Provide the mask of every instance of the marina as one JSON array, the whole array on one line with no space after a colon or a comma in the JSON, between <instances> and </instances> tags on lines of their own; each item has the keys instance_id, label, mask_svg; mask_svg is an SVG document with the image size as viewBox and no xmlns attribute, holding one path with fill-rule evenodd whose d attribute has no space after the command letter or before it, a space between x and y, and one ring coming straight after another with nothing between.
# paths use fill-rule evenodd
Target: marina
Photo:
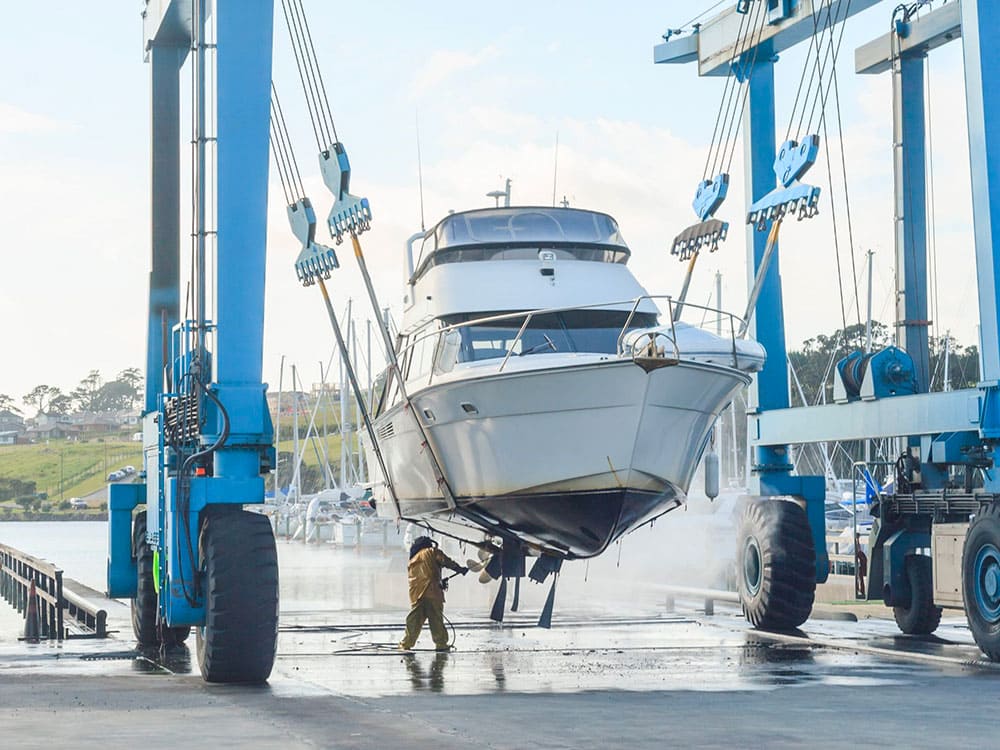
<instances>
[{"instance_id":1,"label":"marina","mask_svg":"<svg viewBox=\"0 0 1000 750\"><path fill-rule=\"evenodd\" d=\"M710 616L696 597L679 595L671 611L657 571L672 564L655 535L640 532L623 547L620 562L598 558L585 579L569 569L560 584L562 605L549 631L536 628L532 617L511 615L502 626L482 614L492 593L483 587L454 587L448 596L456 650L440 655L421 647L406 656L393 650L405 612L405 555L279 543L282 577L282 623L275 669L266 687L213 687L203 684L193 652L185 646L165 655L135 650L127 606L111 602L108 616L115 634L109 639L24 644L15 635L22 622L0 607L0 696L12 718L4 732L19 747L124 745L153 732L165 742L181 741L191 720L201 722L197 745L247 743L262 747L522 747L518 724L532 726L533 743L543 748L645 746L670 740L678 745L714 747L762 743L779 747L814 745L819 734L837 743L875 741L891 746L936 747L953 745L956 732L946 717L960 706L971 715L961 731L965 747L990 747L993 729L987 715L998 671L982 660L961 618L947 617L934 639L902 637L884 609L871 618L859 609L857 622L836 617L837 607L817 605L815 616L797 633L773 635L750 630L736 605L719 602ZM930 690L941 697L916 720L896 711L871 727L850 718L870 709L873 693L906 706ZM766 716L779 706L785 719L778 731ZM545 590L530 586L524 595L538 606ZM98 565L77 567L98 580ZM82 539L98 538L104 529L96 528Z\"/></svg>"},{"instance_id":2,"label":"marina","mask_svg":"<svg viewBox=\"0 0 1000 750\"><path fill-rule=\"evenodd\" d=\"M45 275L23 251L4 258L0 387L0 710L10 747L644 748L649 747L995 747L993 708L1000 666L1000 226L1000 64L990 45L1000 9L987 0L707 0L666 10L649 1L611 8L420 6L394 1L340 7L308 0L145 0L131 28L143 41L125 62L119 12L62 3L36 70L0 95L0 237L13 248L38 245L18 234L49 191L75 190L46 239ZM34 16L17 6L6 53L40 38ZM99 22L108 43L81 51ZM83 75L103 83L87 101ZM75 389L62 380L87 366Z\"/></svg>"}]
</instances>

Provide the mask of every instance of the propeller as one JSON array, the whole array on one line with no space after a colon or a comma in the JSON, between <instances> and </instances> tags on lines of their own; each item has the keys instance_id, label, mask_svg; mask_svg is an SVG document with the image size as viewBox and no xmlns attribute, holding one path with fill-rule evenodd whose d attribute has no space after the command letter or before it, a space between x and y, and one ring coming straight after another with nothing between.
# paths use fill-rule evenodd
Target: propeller
<instances>
[{"instance_id":1,"label":"propeller","mask_svg":"<svg viewBox=\"0 0 1000 750\"><path fill-rule=\"evenodd\" d=\"M477 551L478 560L467 560L467 567L474 572L480 572L479 579L480 583L486 584L501 577L502 568L501 564L500 549L491 546L479 548Z\"/></svg>"}]
</instances>

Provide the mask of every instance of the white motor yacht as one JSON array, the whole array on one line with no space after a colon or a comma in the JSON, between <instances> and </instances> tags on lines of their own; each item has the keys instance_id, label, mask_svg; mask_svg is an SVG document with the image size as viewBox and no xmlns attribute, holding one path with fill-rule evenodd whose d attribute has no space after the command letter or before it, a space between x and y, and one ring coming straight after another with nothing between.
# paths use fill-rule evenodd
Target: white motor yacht
<instances>
[{"instance_id":1,"label":"white motor yacht","mask_svg":"<svg viewBox=\"0 0 1000 750\"><path fill-rule=\"evenodd\" d=\"M737 337L740 319L706 308L684 304L649 294L627 268L630 252L614 219L604 213L568 208L511 207L452 213L425 234L415 263L411 242L406 253L409 275L396 351L405 387L389 371L382 381L372 420L391 483L390 490L371 455L374 494L380 516L399 516L471 541L479 531L532 553L564 560L598 555L621 535L682 504L715 419L764 362L765 353L758 343ZM723 337L711 332L721 314Z\"/></svg>"}]
</instances>

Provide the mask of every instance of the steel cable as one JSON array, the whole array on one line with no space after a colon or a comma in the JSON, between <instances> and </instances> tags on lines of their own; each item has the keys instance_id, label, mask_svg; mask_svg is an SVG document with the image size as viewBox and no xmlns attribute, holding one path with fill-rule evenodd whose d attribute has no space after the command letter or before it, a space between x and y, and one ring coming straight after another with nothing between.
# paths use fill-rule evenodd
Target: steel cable
<instances>
[{"instance_id":1,"label":"steel cable","mask_svg":"<svg viewBox=\"0 0 1000 750\"><path fill-rule=\"evenodd\" d=\"M725 125L725 138L719 154L719 169L729 170L742 122L742 114L749 91L749 78L740 82L734 70L731 74L738 82L734 91L733 106L727 114ZM747 34L734 50L732 68L739 64L744 72L752 69L757 59L760 43L766 23L765 2L761 0L755 4L755 14L747 27ZM743 59L747 53L747 46L753 50L749 66L743 66ZM746 16L750 19L749 10Z\"/></svg>"},{"instance_id":2,"label":"steel cable","mask_svg":"<svg viewBox=\"0 0 1000 750\"><path fill-rule=\"evenodd\" d=\"M741 105L738 114L734 119L735 128L726 164L726 173L730 170L737 146L740 129L749 97L750 82L749 77L743 84ZM762 13L756 39L753 43L753 53L748 70L752 71L757 63L763 32L767 24L766 14ZM763 11L765 3L761 2L758 7Z\"/></svg>"},{"instance_id":3,"label":"steel cable","mask_svg":"<svg viewBox=\"0 0 1000 750\"><path fill-rule=\"evenodd\" d=\"M847 223L848 240L851 262L855 303L858 325L861 326L861 311L859 291L859 283L856 260L856 252L853 229L853 218L846 162L846 151L844 143L844 134L839 92L839 82L836 68L834 68L834 98L837 117L837 123L840 145L841 168L844 187L845 210Z\"/></svg>"},{"instance_id":4,"label":"steel cable","mask_svg":"<svg viewBox=\"0 0 1000 750\"><path fill-rule=\"evenodd\" d=\"M821 117L825 112L829 95L835 76L836 66L846 27L845 23L847 15L842 18L838 15L830 19L830 12L828 8L828 24L830 32L827 49L823 54L822 59L817 55L816 63L819 69L819 77L818 96L813 102L807 127L805 132L811 132L817 105L822 105ZM830 75L830 81L824 84L824 78L826 74L826 65L829 61L829 68L833 71ZM844 8L848 14L852 0L847 0L845 4L838 6ZM835 46L836 28L837 24L840 24L840 34Z\"/></svg>"},{"instance_id":5,"label":"steel cable","mask_svg":"<svg viewBox=\"0 0 1000 750\"><path fill-rule=\"evenodd\" d=\"M275 87L272 82L271 113L271 124L270 141L286 201L289 206L306 196L291 141Z\"/></svg>"},{"instance_id":6,"label":"steel cable","mask_svg":"<svg viewBox=\"0 0 1000 750\"><path fill-rule=\"evenodd\" d=\"M307 79L307 72L303 66L303 51L300 43L296 35L296 28L289 15L287 0L282 0L283 13L285 17L297 70L306 100L309 115L318 151L323 151L325 137L322 131L322 124L317 121L315 104L313 99L314 95L310 80Z\"/></svg>"},{"instance_id":7,"label":"steel cable","mask_svg":"<svg viewBox=\"0 0 1000 750\"><path fill-rule=\"evenodd\" d=\"M294 0L299 8L301 23L305 30L306 40L307 40L315 73L315 77L319 84L320 92L322 95L321 101L325 108L328 127L332 132L334 141L339 141L332 112L326 91L321 69L318 64L318 58L316 54L307 17L302 4L302 0Z\"/></svg>"},{"instance_id":8,"label":"steel cable","mask_svg":"<svg viewBox=\"0 0 1000 750\"><path fill-rule=\"evenodd\" d=\"M286 162L290 168L289 177L294 177L290 182L293 186L297 186L298 193L298 197L305 197L305 192L304 187L292 144L286 121L276 89L272 82L272 90L274 107L278 116L277 121L283 142L284 140L286 155Z\"/></svg>"},{"instance_id":9,"label":"steel cable","mask_svg":"<svg viewBox=\"0 0 1000 750\"><path fill-rule=\"evenodd\" d=\"M704 180L708 178L710 163L713 176L717 162L719 145L716 140L720 132L720 125L724 119L728 119L728 113L735 90L734 83L738 86L734 72L735 63L743 43L746 23L748 18L748 14L741 14L741 20L736 42L730 62L730 69L726 79L723 93L712 134L702 178Z\"/></svg>"},{"instance_id":10,"label":"steel cable","mask_svg":"<svg viewBox=\"0 0 1000 750\"><path fill-rule=\"evenodd\" d=\"M296 66L303 89L318 151L325 152L332 143L339 141L325 87L305 13L301 0L282 0L282 9L296 62Z\"/></svg>"},{"instance_id":11,"label":"steel cable","mask_svg":"<svg viewBox=\"0 0 1000 750\"><path fill-rule=\"evenodd\" d=\"M796 140L800 140L806 124L805 116L811 102L816 102L813 98L813 89L818 73L820 77L818 89L822 89L822 68L820 62L820 56L824 46L824 40L827 33L831 28L831 13L830 8L833 0L823 0L818 11L814 8L813 14L815 47L810 47L810 54L815 62L810 66L807 56L806 67L810 69L810 75L803 100L803 105L796 130ZM819 20L823 13L826 8L826 20L821 29ZM814 48L816 53L812 54Z\"/></svg>"}]
</instances>

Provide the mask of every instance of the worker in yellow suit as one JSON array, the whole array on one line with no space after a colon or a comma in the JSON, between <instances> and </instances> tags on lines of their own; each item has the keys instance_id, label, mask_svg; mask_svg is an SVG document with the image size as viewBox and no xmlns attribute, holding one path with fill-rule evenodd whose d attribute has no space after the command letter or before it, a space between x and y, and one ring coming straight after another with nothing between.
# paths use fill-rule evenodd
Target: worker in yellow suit
<instances>
[{"instance_id":1,"label":"worker in yellow suit","mask_svg":"<svg viewBox=\"0 0 1000 750\"><path fill-rule=\"evenodd\" d=\"M449 647L447 631L444 622L444 593L441 583L441 568L446 567L464 575L469 569L451 559L438 549L437 543L425 536L417 538L411 546L408 567L409 594L411 609L406 619L406 633L399 645L400 650L411 650L415 644L425 621L428 621L434 643L437 651L447 651Z\"/></svg>"}]
</instances>

